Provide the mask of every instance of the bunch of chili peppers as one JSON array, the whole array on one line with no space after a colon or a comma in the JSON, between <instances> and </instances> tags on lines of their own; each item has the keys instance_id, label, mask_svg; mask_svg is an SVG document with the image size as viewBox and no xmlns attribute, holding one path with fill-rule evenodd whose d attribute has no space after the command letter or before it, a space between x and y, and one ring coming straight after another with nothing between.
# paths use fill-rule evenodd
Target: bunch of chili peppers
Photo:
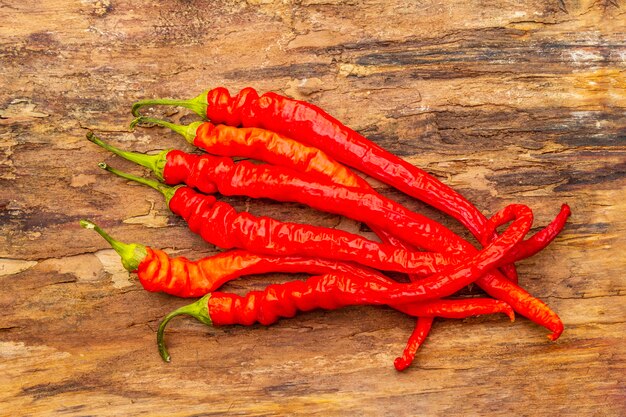
<instances>
[{"instance_id":1,"label":"bunch of chili peppers","mask_svg":"<svg viewBox=\"0 0 626 417\"><path fill-rule=\"evenodd\" d=\"M532 210L521 204L511 204L488 219L465 198L429 174L379 147L314 105L272 93L260 94L248 87L232 97L225 88L215 88L189 100L156 99L139 101L133 105L133 126L150 123L170 128L207 153L197 155L169 149L154 156L124 151L107 144L90 132L87 139L119 156L149 168L159 181L127 174L100 162L100 167L123 178L142 183L162 193L171 211L185 219L191 231L225 251L194 262L182 257L172 258L160 249L120 242L90 221L81 220L82 227L94 229L115 249L127 271L136 272L145 290L201 299L167 314L156 333L159 352L165 361L171 360L164 343L164 329L171 318L185 313L208 325L268 325L302 311L337 308L353 305L386 305L417 318L415 328L402 355L393 362L398 371L407 368L428 335L435 317L458 318L503 312L513 320L515 311L549 330L551 340L557 340L564 328L555 311L520 287L514 263L537 253L551 242L563 228L571 211L565 204L551 223L527 238L533 222ZM334 229L280 221L243 212L216 198L220 195L270 199L301 204L366 223L380 241ZM378 193L353 169L377 179L448 214L467 228L480 244L479 249L442 225ZM270 285L262 291L253 291L243 296L215 291L224 283L243 276L275 272L312 274L311 278ZM185 126L139 115L139 108L156 105L185 106L206 120ZM455 297L455 293L474 282L490 297ZM395 281L384 274L387 270L408 274L408 282ZM233 156L257 160L235 162ZM500 234L496 228L509 224Z\"/></svg>"}]
</instances>

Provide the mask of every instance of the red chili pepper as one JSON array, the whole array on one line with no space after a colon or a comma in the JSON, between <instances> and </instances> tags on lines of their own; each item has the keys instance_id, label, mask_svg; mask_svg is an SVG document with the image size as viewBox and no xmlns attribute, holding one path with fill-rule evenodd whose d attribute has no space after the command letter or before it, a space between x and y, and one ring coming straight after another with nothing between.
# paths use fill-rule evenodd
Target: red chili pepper
<instances>
[{"instance_id":1,"label":"red chili pepper","mask_svg":"<svg viewBox=\"0 0 626 417\"><path fill-rule=\"evenodd\" d=\"M227 282L246 275L273 273L341 274L365 281L378 288L384 288L398 284L377 271L359 265L320 258L290 257L259 255L241 250L232 250L195 261L191 261L184 257L171 258L164 251L135 243L129 244L116 240L91 221L80 220L81 227L94 230L104 238L120 256L123 265L130 272L137 272L140 281L147 291L162 292L181 297L199 297L215 290ZM394 307L408 315L451 318L463 318L473 315L490 314L496 312L506 313L513 321L513 311L509 305L498 300L481 298L450 300L428 300L418 303L401 304Z\"/></svg>"},{"instance_id":2,"label":"red chili pepper","mask_svg":"<svg viewBox=\"0 0 626 417\"><path fill-rule=\"evenodd\" d=\"M160 324L157 334L157 342L162 359L169 362L170 358L164 343L164 330L167 324L173 317L183 314L188 314L208 325L230 325L234 324L251 325L257 322L263 325L270 325L282 317L294 317L298 310L304 312L316 309L335 309L346 306L368 304L386 304L384 300L386 292L401 288L405 293L404 299L415 298L417 284L382 283L363 279L346 274L329 273L325 275L312 277L304 281L291 281L287 283L270 285L264 291L253 291L243 296L219 292L209 293L196 302L182 307L167 315ZM471 300L447 300L448 304L443 300L414 304L419 317L444 314L453 309L455 317L466 317L479 311L486 312L504 311L512 317L512 312L506 304L496 300L485 299L478 303ZM466 304L462 308L452 307L462 301ZM478 309L471 310L472 304Z\"/></svg>"},{"instance_id":3,"label":"red chili pepper","mask_svg":"<svg viewBox=\"0 0 626 417\"><path fill-rule=\"evenodd\" d=\"M86 220L80 220L81 227L94 230L102 236L120 256L123 265L130 272L137 272L140 283L148 291L165 293L181 297L199 297L217 289L225 283L243 276L270 273L305 273L314 275L335 272L345 273L369 279L378 279L385 282L389 280L378 272L360 265L320 258L311 258L296 256L281 256L256 254L243 250L229 250L194 262L184 257L171 257L161 250L138 244L127 244L114 239L94 223Z\"/></svg>"},{"instance_id":4,"label":"red chili pepper","mask_svg":"<svg viewBox=\"0 0 626 417\"><path fill-rule=\"evenodd\" d=\"M429 252L410 252L369 240L363 237L339 230L294 223L281 222L268 217L256 217L247 212L239 213L231 206L209 195L203 195L186 186L170 187L160 183L121 172L101 162L100 167L121 177L147 185L161 192L164 196L171 211L186 220L190 229L201 236L205 241L225 249L237 247L256 253L281 256L296 255L311 257L321 257L345 261L351 261L377 269L416 274L427 276L441 270L454 263L454 258L449 255Z\"/></svg>"}]
</instances>

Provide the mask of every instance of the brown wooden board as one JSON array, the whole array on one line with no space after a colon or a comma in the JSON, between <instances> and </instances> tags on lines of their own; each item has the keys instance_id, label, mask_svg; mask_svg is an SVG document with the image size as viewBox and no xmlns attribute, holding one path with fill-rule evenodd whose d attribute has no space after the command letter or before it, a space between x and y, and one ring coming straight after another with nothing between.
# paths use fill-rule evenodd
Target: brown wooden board
<instances>
[{"instance_id":1,"label":"brown wooden board","mask_svg":"<svg viewBox=\"0 0 626 417\"><path fill-rule=\"evenodd\" d=\"M138 416L281 415L583 415L616 416L626 414L626 239L626 3L622 1L372 1L117 1L113 0L51 1L0 1L0 373L0 415ZM194 258L216 252L169 212L157 192L109 176L95 166L101 160L137 174L144 171L107 153L84 139L90 128L117 146L144 152L172 147L191 150L178 136L160 128L129 130L130 106L136 99L162 96L191 97L208 88L223 85L235 92L246 85L311 101L382 146L430 172L468 197L486 216L515 201L534 208L536 229L548 223L565 201L574 211L565 231L547 250L518 264L521 284L560 313L567 329L556 343L547 342L546 331L520 317L513 325L503 316L437 321L411 369L400 374L391 366L413 327L413 319L387 308L359 307L307 313L271 326L207 328L187 318L173 321L166 336L174 359L163 364L155 347L155 328L162 315L186 301L143 291L135 276L126 272L102 238L78 227L78 219L91 218L122 240L142 243ZM361 225L296 205L228 197L235 208L282 219L359 231ZM468 235L456 222L373 180L375 189ZM248 278L223 287L239 293L291 278L284 275ZM155 109L154 113L187 123L195 119L184 111Z\"/></svg>"}]
</instances>

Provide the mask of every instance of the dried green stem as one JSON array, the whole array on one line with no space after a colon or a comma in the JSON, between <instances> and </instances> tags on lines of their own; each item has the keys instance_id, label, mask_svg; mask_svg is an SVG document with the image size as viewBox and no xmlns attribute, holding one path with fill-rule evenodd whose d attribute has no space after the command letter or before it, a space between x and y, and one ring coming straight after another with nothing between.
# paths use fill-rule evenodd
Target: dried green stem
<instances>
[{"instance_id":1,"label":"dried green stem","mask_svg":"<svg viewBox=\"0 0 626 417\"><path fill-rule=\"evenodd\" d=\"M169 362L171 358L166 347L164 339L164 332L165 328L171 319L179 315L187 314L195 318L206 325L212 326L212 322L208 308L208 303L211 293L209 293L204 296L195 302L181 307L165 316L165 317L161 322L158 328L157 335L157 344L160 355L164 361Z\"/></svg>"},{"instance_id":2,"label":"dried green stem","mask_svg":"<svg viewBox=\"0 0 626 417\"><path fill-rule=\"evenodd\" d=\"M174 195L177 189L183 186L172 187L158 182L157 181L140 177L120 171L111 167L104 162L100 162L98 165L100 168L112 173L120 177L143 184L148 186L162 193L168 205L171 199Z\"/></svg>"},{"instance_id":3,"label":"dried green stem","mask_svg":"<svg viewBox=\"0 0 626 417\"><path fill-rule=\"evenodd\" d=\"M204 91L199 95L191 99L182 100L180 99L150 99L140 100L133 104L132 109L132 114L136 117L140 116L139 111L141 107L157 105L164 105L184 107L190 109L201 117L206 118L208 104L207 103L207 95L208 91Z\"/></svg>"},{"instance_id":4,"label":"dried green stem","mask_svg":"<svg viewBox=\"0 0 626 417\"><path fill-rule=\"evenodd\" d=\"M136 163L152 170L159 180L163 181L163 173L165 165L167 162L167 155L171 150L165 150L155 155L150 155L127 151L119 149L103 141L92 132L86 134L88 140L109 151L123 158Z\"/></svg>"},{"instance_id":5,"label":"dried green stem","mask_svg":"<svg viewBox=\"0 0 626 417\"><path fill-rule=\"evenodd\" d=\"M88 220L80 220L81 227L94 230L103 237L120 256L124 267L129 271L132 272L137 270L140 263L144 260L147 255L147 251L145 246L138 244L129 244L121 242L113 238L102 229L94 223Z\"/></svg>"}]
</instances>

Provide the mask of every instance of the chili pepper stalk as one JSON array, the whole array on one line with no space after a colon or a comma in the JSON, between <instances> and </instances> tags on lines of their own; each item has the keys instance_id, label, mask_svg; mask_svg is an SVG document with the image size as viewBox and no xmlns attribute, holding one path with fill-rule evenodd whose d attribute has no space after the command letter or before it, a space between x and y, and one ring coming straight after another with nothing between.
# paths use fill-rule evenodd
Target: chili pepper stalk
<instances>
[{"instance_id":1,"label":"chili pepper stalk","mask_svg":"<svg viewBox=\"0 0 626 417\"><path fill-rule=\"evenodd\" d=\"M171 99L167 98L155 99L146 99L135 102L132 107L132 113L135 117L139 116L139 110L141 107L157 105L179 106L190 110L202 117L206 117L207 109L208 105L207 100L208 89L194 98L188 99Z\"/></svg>"},{"instance_id":2,"label":"chili pepper stalk","mask_svg":"<svg viewBox=\"0 0 626 417\"><path fill-rule=\"evenodd\" d=\"M121 261L124 268L130 272L136 271L141 263L146 257L148 253L146 246L134 243L130 244L121 242L113 238L97 225L91 221L82 219L79 223L84 228L94 230L104 238L118 254L121 258Z\"/></svg>"}]
</instances>

